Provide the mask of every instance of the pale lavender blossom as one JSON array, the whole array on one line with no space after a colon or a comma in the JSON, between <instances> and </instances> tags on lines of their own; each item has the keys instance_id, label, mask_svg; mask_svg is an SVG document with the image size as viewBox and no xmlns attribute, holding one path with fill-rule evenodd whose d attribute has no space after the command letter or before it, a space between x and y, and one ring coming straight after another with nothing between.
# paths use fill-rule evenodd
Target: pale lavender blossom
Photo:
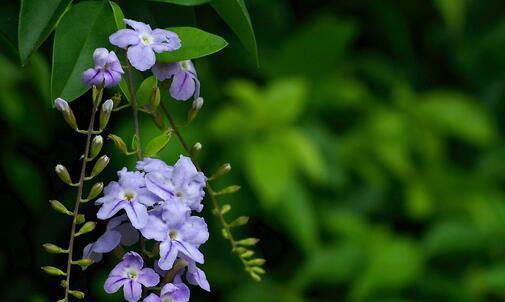
<instances>
[{"instance_id":1,"label":"pale lavender blossom","mask_svg":"<svg viewBox=\"0 0 505 302\"><path fill-rule=\"evenodd\" d=\"M137 163L137 168L143 168L147 172L146 177L146 185L149 190L164 200L177 200L187 205L190 209L200 212L204 206L201 203L205 195L204 190L206 183L206 178L203 173L198 171L190 158L181 155L180 158L173 167L165 166L158 162L154 162L147 158ZM145 168L149 167L149 173Z\"/></svg>"},{"instance_id":2,"label":"pale lavender blossom","mask_svg":"<svg viewBox=\"0 0 505 302\"><path fill-rule=\"evenodd\" d=\"M174 99L182 101L188 100L192 95L196 100L200 95L200 83L197 77L197 73L192 62L189 60L172 63L158 63L153 66L152 71L158 80L162 81L173 77L171 85L169 90L170 94Z\"/></svg>"},{"instance_id":3,"label":"pale lavender blossom","mask_svg":"<svg viewBox=\"0 0 505 302\"><path fill-rule=\"evenodd\" d=\"M92 259L94 263L101 261L103 253L107 253L110 252L120 245L126 246L130 246L139 241L139 231L137 230L129 223L126 214L113 218L109 221L106 227L106 231L94 242L86 245L83 251L83 258L87 258Z\"/></svg>"},{"instance_id":4,"label":"pale lavender blossom","mask_svg":"<svg viewBox=\"0 0 505 302\"><path fill-rule=\"evenodd\" d=\"M148 218L148 212L147 207L152 206L160 199L149 191L145 186L144 174L140 172L129 172L124 168L118 172L119 182L110 182L104 189L104 196L98 199L95 203L101 206L97 214L97 218L104 220L112 217L122 209L124 209L131 223L136 229L140 229L146 225Z\"/></svg>"},{"instance_id":5,"label":"pale lavender blossom","mask_svg":"<svg viewBox=\"0 0 505 302\"><path fill-rule=\"evenodd\" d=\"M162 288L159 296L153 293L152 293L143 300L145 302L163 302L167 301L176 302L185 302L189 301L190 291L188 287L181 281L179 276L176 276L173 283L168 283Z\"/></svg>"},{"instance_id":6,"label":"pale lavender blossom","mask_svg":"<svg viewBox=\"0 0 505 302\"><path fill-rule=\"evenodd\" d=\"M123 286L124 298L130 302L135 302L141 299L142 292L142 286L149 287L155 286L159 283L160 279L159 275L151 268L143 268L144 264L142 257L137 252L128 252L123 257L122 261L112 270L104 284L104 290L109 294L117 292Z\"/></svg>"},{"instance_id":7,"label":"pale lavender blossom","mask_svg":"<svg viewBox=\"0 0 505 302\"><path fill-rule=\"evenodd\" d=\"M168 30L158 29L152 30L150 26L144 23L128 19L124 19L124 22L133 29L122 29L112 34L109 38L110 43L121 48L127 49L127 57L133 67L140 71L144 71L151 68L155 63L155 53L159 53L176 50L181 47L181 42L177 34Z\"/></svg>"},{"instance_id":8,"label":"pale lavender blossom","mask_svg":"<svg viewBox=\"0 0 505 302\"><path fill-rule=\"evenodd\" d=\"M186 265L186 272L185 276L187 280L190 284L198 286L206 291L210 292L210 285L206 277L205 272L196 266L196 262L181 254L180 258L185 261ZM155 262L154 269L161 277L165 276L168 271L160 268L157 262ZM181 271L180 275L184 274Z\"/></svg>"},{"instance_id":9,"label":"pale lavender blossom","mask_svg":"<svg viewBox=\"0 0 505 302\"><path fill-rule=\"evenodd\" d=\"M149 215L149 220L145 227L140 230L143 236L148 239L153 239L160 242L160 258L158 262L159 267L164 270L171 269L179 253L198 263L204 263L204 256L198 249L199 246L208 240L209 235L206 223L202 218L194 216L190 216L190 209L183 203L171 201L165 201L162 207L161 215Z\"/></svg>"},{"instance_id":10,"label":"pale lavender blossom","mask_svg":"<svg viewBox=\"0 0 505 302\"><path fill-rule=\"evenodd\" d=\"M94 68L89 68L83 73L81 78L82 82L89 86L97 86L112 87L118 85L124 72L122 68L118 58L115 53L104 48L97 48L94 52L93 56L94 64Z\"/></svg>"}]
</instances>

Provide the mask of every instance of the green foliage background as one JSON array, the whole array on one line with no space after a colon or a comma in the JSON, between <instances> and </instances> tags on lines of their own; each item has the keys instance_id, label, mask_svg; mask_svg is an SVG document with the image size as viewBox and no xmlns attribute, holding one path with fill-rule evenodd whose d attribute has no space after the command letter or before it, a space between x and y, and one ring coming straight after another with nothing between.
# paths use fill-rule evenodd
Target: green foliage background
<instances>
[{"instance_id":1,"label":"green foliage background","mask_svg":"<svg viewBox=\"0 0 505 302\"><path fill-rule=\"evenodd\" d=\"M228 160L233 166L232 172L220 181L220 185L239 184L243 190L225 200L233 205L232 215L250 214L253 222L241 232L261 238L258 251L267 259L265 280L259 284L250 280L220 234L219 225L207 206L204 214L211 227L211 239L203 248L207 258L204 267L213 289L211 295L194 288L193 301L267 302L272 301L370 301L393 302L416 301L505 301L505 153L503 116L505 111L505 2L494 0L373 1L257 0L247 2L259 43L260 67L208 5L195 9L199 27L226 37L230 44L222 53L196 61L206 105L192 126L182 131L191 143L201 141L204 147L200 159L207 171L212 171ZM1 138L0 301L52 302L60 291L53 279L42 274L39 267L62 260L44 253L40 245L45 242L65 243L69 221L50 210L46 200L57 197L70 204L72 193L59 183L52 169L59 161L74 169L82 143L51 108L49 87L51 43L46 42L23 68L6 43L0 49L0 96ZM127 16L165 26L182 26L190 22L181 18L189 8L157 3L119 1ZM121 301L121 295L107 296L102 289L103 279L116 260L112 255L77 277L90 294L86 301ZM19 5L15 0L1 10L2 40L15 38ZM113 132L131 138L130 113L113 115ZM103 180L111 179L127 161L109 145L107 149L113 162ZM162 153L162 159L172 162L182 150L174 139ZM190 103L168 103L181 122ZM141 133L148 139L158 133L147 118ZM87 109L85 97L71 104L77 113ZM96 232L81 239L79 244L96 239ZM96 209L89 204L86 211L90 218Z\"/></svg>"}]
</instances>

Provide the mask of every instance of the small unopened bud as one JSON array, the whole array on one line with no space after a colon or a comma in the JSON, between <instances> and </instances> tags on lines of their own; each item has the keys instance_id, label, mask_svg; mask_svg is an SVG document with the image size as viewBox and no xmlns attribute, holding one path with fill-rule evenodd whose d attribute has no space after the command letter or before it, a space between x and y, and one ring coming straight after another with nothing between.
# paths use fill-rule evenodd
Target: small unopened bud
<instances>
[{"instance_id":1,"label":"small unopened bud","mask_svg":"<svg viewBox=\"0 0 505 302\"><path fill-rule=\"evenodd\" d=\"M199 97L193 101L191 109L188 112L187 119L187 123L190 123L196 116L199 111L203 105L203 98Z\"/></svg>"},{"instance_id":2,"label":"small unopened bud","mask_svg":"<svg viewBox=\"0 0 505 302\"><path fill-rule=\"evenodd\" d=\"M266 262L265 259L259 258L255 258L257 259L254 259L247 261L247 264L251 266L260 266L262 265Z\"/></svg>"},{"instance_id":3,"label":"small unopened bud","mask_svg":"<svg viewBox=\"0 0 505 302\"><path fill-rule=\"evenodd\" d=\"M218 178L223 175L227 173L231 170L231 165L228 163L224 163L226 164L221 165L216 172L212 175L210 179L214 179Z\"/></svg>"},{"instance_id":4,"label":"small unopened bud","mask_svg":"<svg viewBox=\"0 0 505 302\"><path fill-rule=\"evenodd\" d=\"M86 221L85 216L84 214L79 214L76 216L75 223L77 225L79 225L85 222Z\"/></svg>"},{"instance_id":5,"label":"small unopened bud","mask_svg":"<svg viewBox=\"0 0 505 302\"><path fill-rule=\"evenodd\" d=\"M99 153L100 152L103 145L103 137L100 135L98 135L93 138L89 155L89 159L92 159L96 157Z\"/></svg>"},{"instance_id":6,"label":"small unopened bud","mask_svg":"<svg viewBox=\"0 0 505 302\"><path fill-rule=\"evenodd\" d=\"M65 280L61 280L60 285L61 287L66 288L68 287L68 282Z\"/></svg>"},{"instance_id":7,"label":"small unopened bud","mask_svg":"<svg viewBox=\"0 0 505 302\"><path fill-rule=\"evenodd\" d=\"M254 281L259 282L261 281L261 277L257 274L256 273L251 271L250 274L250 275Z\"/></svg>"},{"instance_id":8,"label":"small unopened bud","mask_svg":"<svg viewBox=\"0 0 505 302\"><path fill-rule=\"evenodd\" d=\"M93 177L101 173L105 168L108 164L110 160L108 156L104 155L97 160L93 168L92 167L91 176Z\"/></svg>"},{"instance_id":9,"label":"small unopened bud","mask_svg":"<svg viewBox=\"0 0 505 302\"><path fill-rule=\"evenodd\" d=\"M88 258L82 258L84 259L80 259L78 260L72 261L72 264L83 266L85 267L90 265L93 264L93 260Z\"/></svg>"},{"instance_id":10,"label":"small unopened bud","mask_svg":"<svg viewBox=\"0 0 505 302\"><path fill-rule=\"evenodd\" d=\"M66 250L56 245L50 243L46 243L42 245L47 252L50 253L57 254L64 253L68 253L68 250Z\"/></svg>"},{"instance_id":11,"label":"small unopened bud","mask_svg":"<svg viewBox=\"0 0 505 302\"><path fill-rule=\"evenodd\" d=\"M198 142L194 144L191 150L191 154L193 155L197 152L199 152L202 148L202 144L199 142Z\"/></svg>"},{"instance_id":12,"label":"small unopened bud","mask_svg":"<svg viewBox=\"0 0 505 302\"><path fill-rule=\"evenodd\" d=\"M41 269L48 274L58 276L66 276L66 273L65 273L61 270L55 267L49 266L48 266L41 267Z\"/></svg>"},{"instance_id":13,"label":"small unopened bud","mask_svg":"<svg viewBox=\"0 0 505 302\"><path fill-rule=\"evenodd\" d=\"M69 185L72 185L72 181L69 173L67 169L63 165L59 164L55 167L55 171L61 180L65 183Z\"/></svg>"},{"instance_id":14,"label":"small unopened bud","mask_svg":"<svg viewBox=\"0 0 505 302\"><path fill-rule=\"evenodd\" d=\"M259 274L264 274L266 273L264 269L260 267L254 266L256 267L252 267L251 270L252 271Z\"/></svg>"},{"instance_id":15,"label":"small unopened bud","mask_svg":"<svg viewBox=\"0 0 505 302\"><path fill-rule=\"evenodd\" d=\"M236 185L232 185L225 188L220 191L215 193L216 195L231 194L236 192L240 190L240 186Z\"/></svg>"},{"instance_id":16,"label":"small unopened bud","mask_svg":"<svg viewBox=\"0 0 505 302\"><path fill-rule=\"evenodd\" d=\"M74 116L73 112L68 103L64 100L58 97L55 101L55 106L57 110L61 112L64 118L67 123L72 129L76 129L78 128L75 116Z\"/></svg>"},{"instance_id":17,"label":"small unopened bud","mask_svg":"<svg viewBox=\"0 0 505 302\"><path fill-rule=\"evenodd\" d=\"M231 205L229 204L225 204L221 207L220 212L223 215L227 213L231 210Z\"/></svg>"},{"instance_id":18,"label":"small unopened bud","mask_svg":"<svg viewBox=\"0 0 505 302\"><path fill-rule=\"evenodd\" d=\"M237 244L244 246L252 246L256 244L259 240L260 239L254 238L249 238L245 239L237 241Z\"/></svg>"},{"instance_id":19,"label":"small unopened bud","mask_svg":"<svg viewBox=\"0 0 505 302\"><path fill-rule=\"evenodd\" d=\"M74 214L66 208L62 203L57 200L50 200L51 207L55 210L61 213L71 216Z\"/></svg>"},{"instance_id":20,"label":"small unopened bud","mask_svg":"<svg viewBox=\"0 0 505 302\"><path fill-rule=\"evenodd\" d=\"M100 183L95 183L90 190L90 191L87 198L86 197L86 202L91 200L98 196L102 191L104 186L102 182L98 182Z\"/></svg>"},{"instance_id":21,"label":"small unopened bud","mask_svg":"<svg viewBox=\"0 0 505 302\"><path fill-rule=\"evenodd\" d=\"M114 142L114 144L118 150L122 152L123 154L127 154L128 152L127 147L124 141L121 137L118 136L113 134L109 134L108 137L110 139Z\"/></svg>"},{"instance_id":22,"label":"small unopened bud","mask_svg":"<svg viewBox=\"0 0 505 302\"><path fill-rule=\"evenodd\" d=\"M221 230L223 238L228 239L230 238L229 232L226 228L222 228Z\"/></svg>"},{"instance_id":23,"label":"small unopened bud","mask_svg":"<svg viewBox=\"0 0 505 302\"><path fill-rule=\"evenodd\" d=\"M111 113L113 109L114 105L113 101L111 99L107 99L102 105L99 122L100 122L100 129L104 129L107 125L110 118Z\"/></svg>"},{"instance_id":24,"label":"small unopened bud","mask_svg":"<svg viewBox=\"0 0 505 302\"><path fill-rule=\"evenodd\" d=\"M228 225L231 227L235 227L240 226L247 224L249 217L245 216L240 216L242 217L239 217Z\"/></svg>"},{"instance_id":25,"label":"small unopened bud","mask_svg":"<svg viewBox=\"0 0 505 302\"><path fill-rule=\"evenodd\" d=\"M241 258L249 258L253 256L254 254L254 252L250 250L248 250L248 251L240 255Z\"/></svg>"},{"instance_id":26,"label":"small unopened bud","mask_svg":"<svg viewBox=\"0 0 505 302\"><path fill-rule=\"evenodd\" d=\"M96 226L96 222L89 221L84 224L75 235L76 236L82 235L83 234L88 233L94 230Z\"/></svg>"},{"instance_id":27,"label":"small unopened bud","mask_svg":"<svg viewBox=\"0 0 505 302\"><path fill-rule=\"evenodd\" d=\"M85 295L83 292L76 290L70 290L67 292L76 298L79 299L84 299Z\"/></svg>"},{"instance_id":28,"label":"small unopened bud","mask_svg":"<svg viewBox=\"0 0 505 302\"><path fill-rule=\"evenodd\" d=\"M199 97L193 101L192 106L193 109L198 111L199 110L200 110L203 105L204 101L205 100L201 97Z\"/></svg>"}]
</instances>

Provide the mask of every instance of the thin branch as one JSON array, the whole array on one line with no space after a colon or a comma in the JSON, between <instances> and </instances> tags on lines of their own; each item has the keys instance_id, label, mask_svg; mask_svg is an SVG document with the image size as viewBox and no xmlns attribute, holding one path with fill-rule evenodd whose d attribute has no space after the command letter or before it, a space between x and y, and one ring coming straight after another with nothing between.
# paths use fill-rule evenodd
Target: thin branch
<instances>
[{"instance_id":1,"label":"thin branch","mask_svg":"<svg viewBox=\"0 0 505 302\"><path fill-rule=\"evenodd\" d=\"M91 141L91 137L94 131L93 131L96 113L99 105L102 99L93 100L93 107L88 127L85 147L84 156L82 160L82 164L77 189L76 199L75 203L72 223L69 242L68 251L68 256L66 274L66 281L65 294L64 301L68 301L68 297L70 288L70 281L72 262L74 243L76 227L77 217L79 211L79 207L82 200L83 184L84 184L87 161L85 160L88 156L90 149ZM98 95L100 96L103 94L99 93Z\"/></svg>"}]
</instances>

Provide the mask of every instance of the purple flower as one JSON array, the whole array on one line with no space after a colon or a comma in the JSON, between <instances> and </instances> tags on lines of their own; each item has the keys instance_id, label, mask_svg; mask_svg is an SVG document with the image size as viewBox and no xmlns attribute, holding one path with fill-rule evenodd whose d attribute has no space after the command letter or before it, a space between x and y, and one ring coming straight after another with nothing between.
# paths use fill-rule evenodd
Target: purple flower
<instances>
[{"instance_id":1,"label":"purple flower","mask_svg":"<svg viewBox=\"0 0 505 302\"><path fill-rule=\"evenodd\" d=\"M142 257L136 252L128 252L123 257L122 261L112 270L104 284L104 290L109 294L117 292L123 286L124 296L125 300L132 302L138 301L141 297L142 293L142 285L146 287L151 287L155 286L159 283L160 279L159 275L151 268L143 268L144 265Z\"/></svg>"},{"instance_id":2,"label":"purple flower","mask_svg":"<svg viewBox=\"0 0 505 302\"><path fill-rule=\"evenodd\" d=\"M163 204L161 215L149 215L149 220L145 227L140 230L143 236L148 239L153 239L160 242L160 258L158 262L159 267L164 270L170 269L175 261L179 253L198 263L204 263L204 256L197 248L207 240L209 235L206 223L202 218L194 216L190 216L190 209L181 202L167 201Z\"/></svg>"},{"instance_id":3,"label":"purple flower","mask_svg":"<svg viewBox=\"0 0 505 302\"><path fill-rule=\"evenodd\" d=\"M87 244L83 251L83 258L91 258L95 263L101 261L103 253L107 253L113 250L120 244L126 246L130 246L136 243L139 239L139 233L129 222L125 222L127 219L126 215L121 215L110 220L107 225L106 230L102 236L101 236L93 243Z\"/></svg>"},{"instance_id":4,"label":"purple flower","mask_svg":"<svg viewBox=\"0 0 505 302\"><path fill-rule=\"evenodd\" d=\"M173 167L164 166L158 162L154 164L156 162L149 161L150 165L145 162L152 159L145 159L137 164L138 169L143 168L147 173L146 166L149 170L146 176L146 185L149 190L164 200L178 200L188 205L190 209L200 212L204 206L201 203L205 194L204 190L206 178L202 172L198 172L190 158L181 155L180 158Z\"/></svg>"},{"instance_id":5,"label":"purple flower","mask_svg":"<svg viewBox=\"0 0 505 302\"><path fill-rule=\"evenodd\" d=\"M198 286L206 291L210 292L210 285L203 270L197 267L195 261L194 261L183 255L181 257L186 263L187 268L186 273L186 279L190 284ZM154 270L161 276L165 276L168 270L164 270L159 267L158 263L155 263ZM182 271L180 274L182 275Z\"/></svg>"},{"instance_id":6,"label":"purple flower","mask_svg":"<svg viewBox=\"0 0 505 302\"><path fill-rule=\"evenodd\" d=\"M189 301L190 291L188 287L181 281L179 276L176 276L174 283L168 283L161 289L160 296L152 293L143 300L145 302L162 302L166 301L177 302L185 302Z\"/></svg>"},{"instance_id":7,"label":"purple flower","mask_svg":"<svg viewBox=\"0 0 505 302\"><path fill-rule=\"evenodd\" d=\"M158 29L152 30L150 26L141 22L133 21L135 20L124 19L124 22L134 29L122 29L116 32L109 37L110 43L121 48L127 49L127 57L133 67L140 71L144 71L151 68L155 63L155 52L158 53L177 50L181 46L181 42L177 34L168 30Z\"/></svg>"},{"instance_id":8,"label":"purple flower","mask_svg":"<svg viewBox=\"0 0 505 302\"><path fill-rule=\"evenodd\" d=\"M148 218L147 206L153 206L159 199L145 187L144 173L139 172L129 172L124 168L118 172L119 182L110 182L104 189L104 195L94 203L102 205L97 214L97 218L104 220L110 218L122 209L124 209L130 221L135 228L140 229L146 225Z\"/></svg>"},{"instance_id":9,"label":"purple flower","mask_svg":"<svg viewBox=\"0 0 505 302\"><path fill-rule=\"evenodd\" d=\"M162 81L173 77L173 79L169 90L170 94L174 99L183 101L187 100L194 95L194 99L197 99L200 95L200 83L197 77L197 74L193 64L189 59L185 61L172 63L158 63L153 66L152 71L158 80Z\"/></svg>"},{"instance_id":10,"label":"purple flower","mask_svg":"<svg viewBox=\"0 0 505 302\"><path fill-rule=\"evenodd\" d=\"M118 85L124 72L122 68L118 58L115 53L104 48L97 48L94 52L93 57L95 67L88 69L82 74L81 81L90 87L94 85L98 86L111 87Z\"/></svg>"}]
</instances>

